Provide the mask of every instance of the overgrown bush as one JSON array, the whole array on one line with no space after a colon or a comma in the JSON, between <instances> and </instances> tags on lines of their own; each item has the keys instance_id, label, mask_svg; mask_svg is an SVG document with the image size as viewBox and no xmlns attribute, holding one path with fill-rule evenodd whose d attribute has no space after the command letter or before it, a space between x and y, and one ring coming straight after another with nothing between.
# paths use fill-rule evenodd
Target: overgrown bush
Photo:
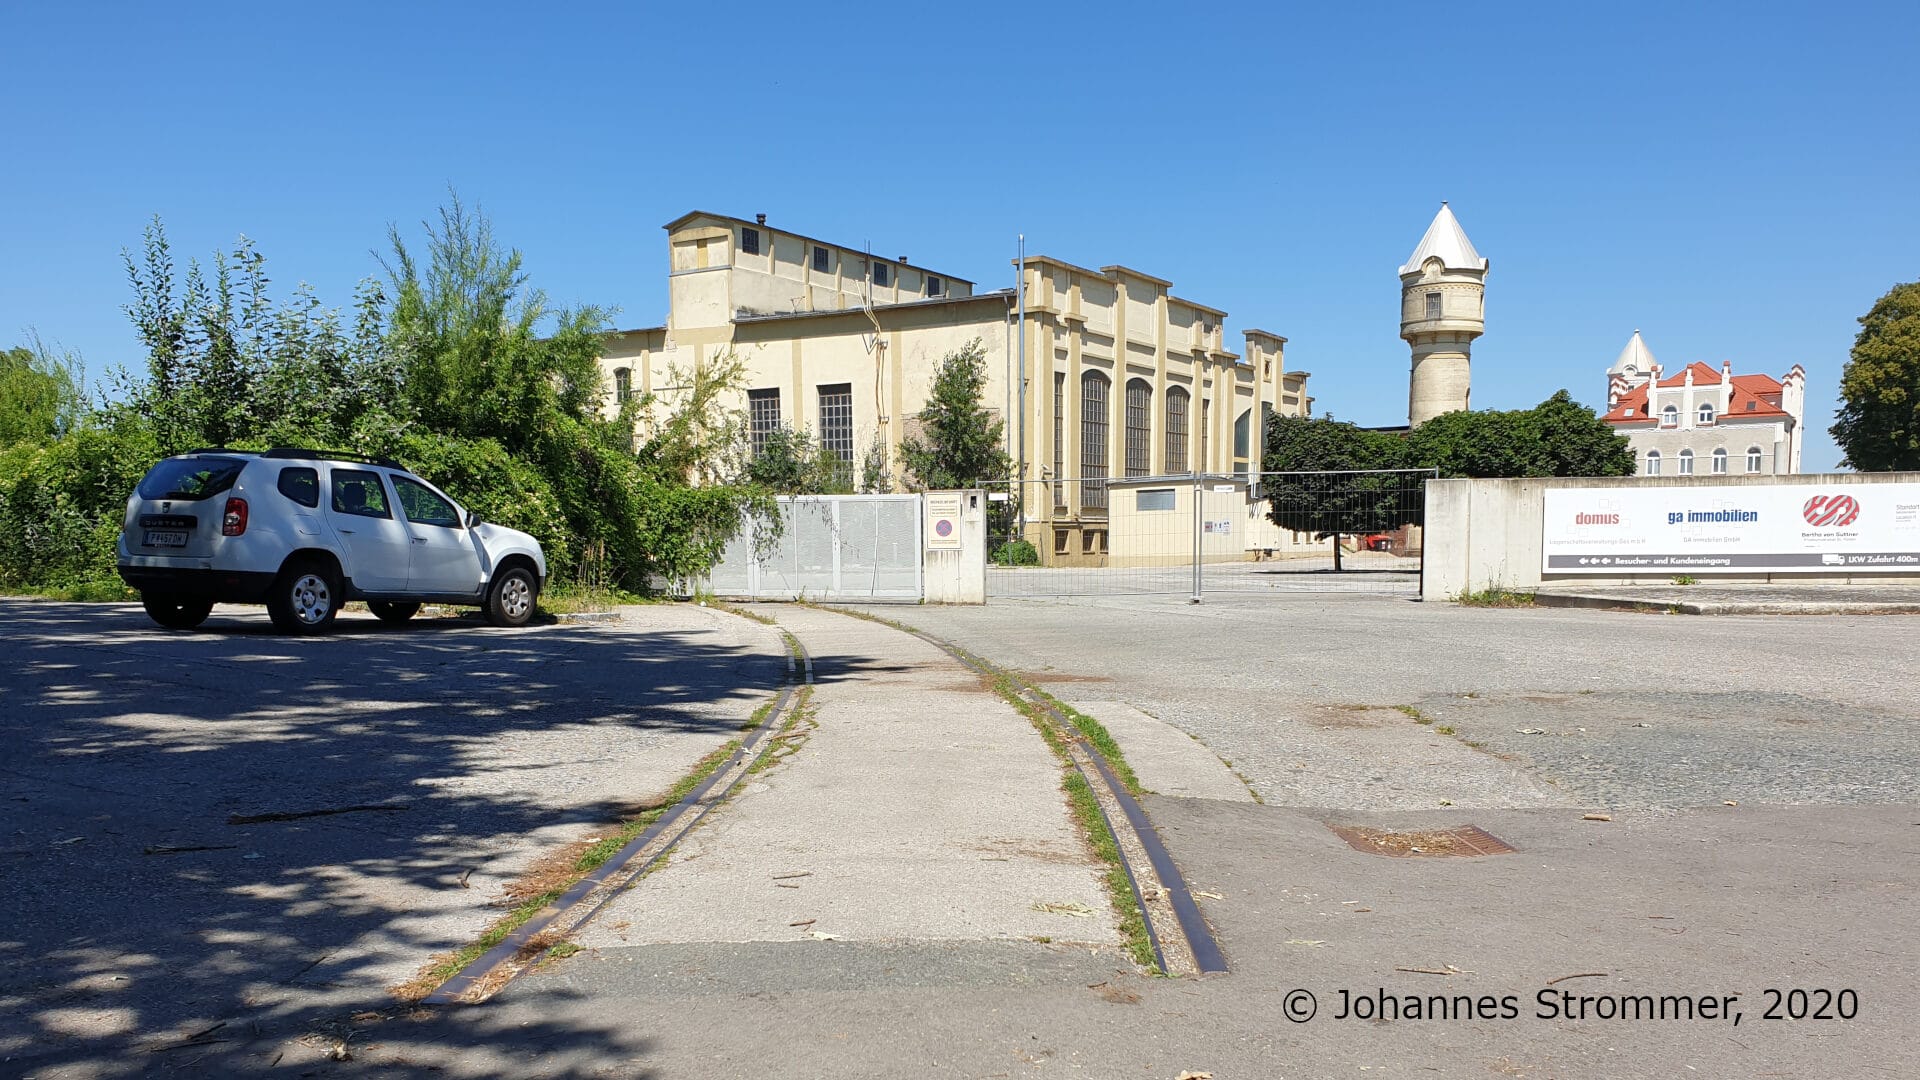
<instances>
[{"instance_id":1,"label":"overgrown bush","mask_svg":"<svg viewBox=\"0 0 1920 1080\"><path fill-rule=\"evenodd\" d=\"M997 565L1008 566L1035 566L1040 564L1040 557L1034 545L1027 540L1014 540L1000 545L992 552L991 561Z\"/></svg>"}]
</instances>

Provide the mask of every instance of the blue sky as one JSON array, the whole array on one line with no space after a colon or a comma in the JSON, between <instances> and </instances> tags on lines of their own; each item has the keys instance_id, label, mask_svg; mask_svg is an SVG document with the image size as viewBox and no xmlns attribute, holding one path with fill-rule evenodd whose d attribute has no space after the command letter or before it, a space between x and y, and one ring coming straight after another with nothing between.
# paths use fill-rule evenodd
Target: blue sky
<instances>
[{"instance_id":1,"label":"blue sky","mask_svg":"<svg viewBox=\"0 0 1920 1080\"><path fill-rule=\"evenodd\" d=\"M1564 386L1592 406L1604 398L1604 371L1636 327L1669 370L1695 360L1777 375L1797 361L1809 371L1808 470L1839 460L1825 431L1857 318L1893 283L1920 277L1920 126L1909 52L1919 20L1896 5L1511 5L517 5L319 4L315 6L9 4L0 17L0 344L16 344L29 330L82 354L91 372L137 361L119 252L159 213L183 259L253 236L279 289L304 280L342 307L393 223L412 231L454 188L485 211L555 301L619 306L621 327L664 319L665 222L694 207L730 213L920 261L996 288L1009 284L1016 232L1032 250L1091 266L1119 262L1174 281L1176 293L1230 311L1229 331L1257 326L1288 336L1288 367L1309 370L1318 409L1370 425L1405 421L1408 351L1397 335L1398 267L1445 198L1491 265L1487 334L1474 346L1473 401L1477 407L1528 407Z\"/></svg>"}]
</instances>

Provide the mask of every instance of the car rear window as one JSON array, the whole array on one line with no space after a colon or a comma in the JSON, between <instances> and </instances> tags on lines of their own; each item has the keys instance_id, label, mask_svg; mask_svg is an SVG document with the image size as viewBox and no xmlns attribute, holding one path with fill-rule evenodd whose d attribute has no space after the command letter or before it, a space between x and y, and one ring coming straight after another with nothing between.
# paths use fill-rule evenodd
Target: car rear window
<instances>
[{"instance_id":1,"label":"car rear window","mask_svg":"<svg viewBox=\"0 0 1920 1080\"><path fill-rule=\"evenodd\" d=\"M142 498L152 500L198 501L229 490L247 463L246 459L209 456L165 459L152 467L137 487L137 492Z\"/></svg>"},{"instance_id":2,"label":"car rear window","mask_svg":"<svg viewBox=\"0 0 1920 1080\"><path fill-rule=\"evenodd\" d=\"M317 508L319 503L319 487L316 469L308 467L287 467L280 471L277 487L280 493L296 503L311 508Z\"/></svg>"}]
</instances>

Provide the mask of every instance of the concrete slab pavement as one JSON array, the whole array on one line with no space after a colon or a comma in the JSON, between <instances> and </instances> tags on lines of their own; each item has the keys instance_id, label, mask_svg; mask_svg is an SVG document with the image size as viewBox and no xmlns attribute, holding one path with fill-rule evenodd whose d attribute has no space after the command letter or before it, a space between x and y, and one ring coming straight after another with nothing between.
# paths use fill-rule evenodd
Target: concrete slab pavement
<instances>
[{"instance_id":1,"label":"concrete slab pavement","mask_svg":"<svg viewBox=\"0 0 1920 1080\"><path fill-rule=\"evenodd\" d=\"M1099 721L1121 747L1142 786L1150 792L1173 796L1249 802L1255 801L1251 790L1219 756L1189 734L1126 702L1109 700L1082 700L1069 702L1075 709Z\"/></svg>"},{"instance_id":2,"label":"concrete slab pavement","mask_svg":"<svg viewBox=\"0 0 1920 1080\"><path fill-rule=\"evenodd\" d=\"M965 667L929 643L884 625L812 608L781 606L763 609L799 639L813 658L812 729L799 751L760 775L681 843L667 864L622 893L573 939L588 948L708 942L818 942L817 933L847 942L1044 940L1118 946L1120 935L1095 862L1066 809L1060 766L1029 722Z\"/></svg>"}]
</instances>

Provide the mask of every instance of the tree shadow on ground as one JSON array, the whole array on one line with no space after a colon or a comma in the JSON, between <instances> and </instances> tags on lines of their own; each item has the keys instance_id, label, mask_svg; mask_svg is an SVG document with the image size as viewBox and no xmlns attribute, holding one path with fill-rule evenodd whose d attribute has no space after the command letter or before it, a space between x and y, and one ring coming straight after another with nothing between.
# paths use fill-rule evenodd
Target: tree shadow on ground
<instances>
[{"instance_id":1,"label":"tree shadow on ground","mask_svg":"<svg viewBox=\"0 0 1920 1080\"><path fill-rule=\"evenodd\" d=\"M271 634L262 615L221 608L199 634L157 630L135 606L6 602L0 609L0 875L17 913L0 935L0 1056L13 1068L107 1077L178 1068L197 1054L185 1037L219 1023L224 1031L279 1032L353 1010L393 1008L386 993L432 955L471 941L502 910L488 905L535 848L556 846L650 803L699 755L731 738L788 674L785 652L771 632L748 646L714 632L710 616L662 611L660 632L566 623L504 632L467 619L421 620L394 627L366 618L342 619L333 633L303 639ZM636 1052L624 1032L574 1030L555 1016L551 1038L599 1042L628 1059ZM878 658L837 657L821 681L898 667Z\"/></svg>"}]
</instances>

